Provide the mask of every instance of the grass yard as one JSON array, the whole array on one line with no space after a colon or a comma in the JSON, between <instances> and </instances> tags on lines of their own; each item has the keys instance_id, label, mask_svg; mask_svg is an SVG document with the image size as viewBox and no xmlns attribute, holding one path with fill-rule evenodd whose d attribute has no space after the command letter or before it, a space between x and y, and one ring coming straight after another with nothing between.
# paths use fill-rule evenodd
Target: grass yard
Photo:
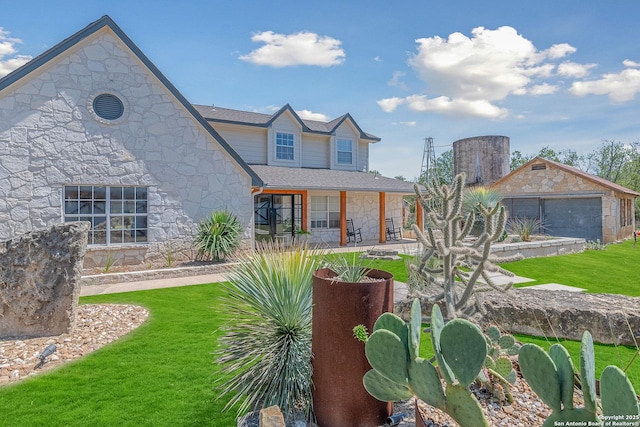
<instances>
[{"instance_id":1,"label":"grass yard","mask_svg":"<svg viewBox=\"0 0 640 427\"><path fill-rule=\"evenodd\" d=\"M215 385L221 375L212 355L221 332L219 328L227 321L225 309L219 298L226 292L220 284L201 285L80 298L82 303L130 303L145 306L150 310L150 318L142 327L118 341L84 358L51 372L15 385L0 387L0 412L3 426L36 426L41 425L64 426L211 426L230 427L236 424L235 411L221 412L227 400L219 400ZM553 282L585 288L592 292L608 292L640 296L640 275L636 272L640 255L640 247L632 248L630 241L619 245L609 245L606 251L589 251L581 254L526 260L503 266L519 275L536 279L536 284ZM608 363L624 368L634 357L638 356L627 372L636 390L640 390L640 356L635 348L618 347L595 344L597 376ZM407 281L404 260L396 261L373 261L367 266L392 272L398 281ZM420 355L430 357L432 353L429 335L423 335ZM579 342L562 341L578 364ZM522 342L534 342L546 348L551 345L543 338L517 336Z\"/></svg>"},{"instance_id":2,"label":"grass yard","mask_svg":"<svg viewBox=\"0 0 640 427\"><path fill-rule=\"evenodd\" d=\"M606 250L590 250L582 253L551 257L533 258L501 265L503 267L519 276L535 279L536 281L515 285L521 287L549 283L555 283L582 288L591 293L613 293L631 296L640 296L640 245L634 248L631 239L619 244L607 245Z\"/></svg>"},{"instance_id":3,"label":"grass yard","mask_svg":"<svg viewBox=\"0 0 640 427\"><path fill-rule=\"evenodd\" d=\"M226 401L218 401L213 382L220 376L211 354L216 347L217 330L225 320L224 308L217 302L225 290L218 284L202 285L80 298L82 303L130 303L145 306L150 310L150 319L135 331L122 339L78 361L73 362L59 369L16 385L0 388L0 410L2 426L155 426L212 426L227 427L236 425L235 411L221 412Z\"/></svg>"}]
</instances>

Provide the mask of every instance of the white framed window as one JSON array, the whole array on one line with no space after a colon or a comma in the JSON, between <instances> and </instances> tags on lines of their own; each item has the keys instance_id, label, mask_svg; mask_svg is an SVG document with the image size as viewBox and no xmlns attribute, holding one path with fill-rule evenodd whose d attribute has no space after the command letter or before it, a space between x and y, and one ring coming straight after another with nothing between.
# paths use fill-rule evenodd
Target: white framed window
<instances>
[{"instance_id":1,"label":"white framed window","mask_svg":"<svg viewBox=\"0 0 640 427\"><path fill-rule=\"evenodd\" d=\"M338 196L311 196L311 228L313 229L326 228L324 229L339 228L340 226L340 204Z\"/></svg>"},{"instance_id":2,"label":"white framed window","mask_svg":"<svg viewBox=\"0 0 640 427\"><path fill-rule=\"evenodd\" d=\"M353 141L350 139L337 139L337 145L336 143L337 153L336 162L339 164L345 164L349 165L353 164Z\"/></svg>"},{"instance_id":3,"label":"white framed window","mask_svg":"<svg viewBox=\"0 0 640 427\"><path fill-rule=\"evenodd\" d=\"M147 242L148 191L147 187L99 186L65 186L63 194L64 202L64 221L87 221L91 223L88 241L89 245L115 245Z\"/></svg>"},{"instance_id":4,"label":"white framed window","mask_svg":"<svg viewBox=\"0 0 640 427\"><path fill-rule=\"evenodd\" d=\"M276 132L275 145L276 153L275 151L276 160L294 160L294 135L290 133Z\"/></svg>"}]
</instances>

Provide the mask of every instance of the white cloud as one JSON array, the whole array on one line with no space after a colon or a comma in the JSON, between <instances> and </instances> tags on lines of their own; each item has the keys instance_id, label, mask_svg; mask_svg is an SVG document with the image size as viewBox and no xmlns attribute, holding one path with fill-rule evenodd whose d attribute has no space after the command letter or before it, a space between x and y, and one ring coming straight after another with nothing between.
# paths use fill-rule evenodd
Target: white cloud
<instances>
[{"instance_id":1,"label":"white cloud","mask_svg":"<svg viewBox=\"0 0 640 427\"><path fill-rule=\"evenodd\" d=\"M576 48L566 43L557 44L553 45L548 49L542 52L547 56L552 59L556 59L564 57L568 55L576 52L577 50Z\"/></svg>"},{"instance_id":2,"label":"white cloud","mask_svg":"<svg viewBox=\"0 0 640 427\"><path fill-rule=\"evenodd\" d=\"M395 71L393 74L392 78L388 83L389 87L390 86L398 87L403 90L407 90L408 89L406 85L402 80L403 77L406 76L406 73L399 71Z\"/></svg>"},{"instance_id":3,"label":"white cloud","mask_svg":"<svg viewBox=\"0 0 640 427\"><path fill-rule=\"evenodd\" d=\"M618 103L626 102L634 99L637 93L640 93L640 70L633 68L627 68L616 74L614 73L604 74L601 79L589 81L574 82L569 90L574 95L579 97L591 94L600 95L608 95L611 102Z\"/></svg>"},{"instance_id":4,"label":"white cloud","mask_svg":"<svg viewBox=\"0 0 640 427\"><path fill-rule=\"evenodd\" d=\"M447 39L436 36L417 39L417 53L410 57L409 64L426 84L428 89L434 96L413 95L414 97L384 99L377 102L384 111L392 111L403 103L418 111L432 111L456 115L485 117L494 119L507 117L508 112L505 108L499 107L494 103L513 95L539 95L553 93L558 90L558 86L542 81L552 77L556 66L552 61L567 56L577 50L567 43L555 44L546 50L541 51L536 48L533 43L521 35L512 27L504 26L493 30L482 27L473 28L470 37L458 32L450 34ZM398 81L395 76L390 83Z\"/></svg>"},{"instance_id":5,"label":"white cloud","mask_svg":"<svg viewBox=\"0 0 640 427\"><path fill-rule=\"evenodd\" d=\"M326 115L321 113L315 113L309 110L304 109L306 110L295 111L301 119L319 121L324 122L328 122L330 118Z\"/></svg>"},{"instance_id":6,"label":"white cloud","mask_svg":"<svg viewBox=\"0 0 640 427\"><path fill-rule=\"evenodd\" d=\"M393 98L388 98L377 101L377 103L381 108L382 110L386 112L390 112L394 111L397 107L401 105L405 102L404 99L397 97L391 97Z\"/></svg>"},{"instance_id":7,"label":"white cloud","mask_svg":"<svg viewBox=\"0 0 640 427\"><path fill-rule=\"evenodd\" d=\"M6 75L28 62L33 57L24 55L16 55L17 51L15 45L21 43L21 40L9 37L9 33L0 26L0 77ZM14 57L4 58L11 55Z\"/></svg>"},{"instance_id":8,"label":"white cloud","mask_svg":"<svg viewBox=\"0 0 640 427\"><path fill-rule=\"evenodd\" d=\"M300 65L309 65L326 67L343 64L346 54L340 46L342 41L326 36L322 36L309 32L303 32L287 35L267 31L253 35L251 41L266 44L246 55L239 56L240 59L260 65L264 65L276 67L282 67Z\"/></svg>"},{"instance_id":9,"label":"white cloud","mask_svg":"<svg viewBox=\"0 0 640 427\"><path fill-rule=\"evenodd\" d=\"M534 96L545 95L552 94L558 91L559 87L558 85L552 85L547 83L543 83L543 84L533 86L529 91L530 94Z\"/></svg>"},{"instance_id":10,"label":"white cloud","mask_svg":"<svg viewBox=\"0 0 640 427\"><path fill-rule=\"evenodd\" d=\"M383 62L383 61L380 56L375 56L373 60L376 62Z\"/></svg>"},{"instance_id":11,"label":"white cloud","mask_svg":"<svg viewBox=\"0 0 640 427\"><path fill-rule=\"evenodd\" d=\"M420 112L434 112L457 116L471 116L498 119L506 117L508 113L506 109L498 107L485 100L469 100L458 98L454 99L444 96L429 99L423 95L413 95L406 98L405 101L410 109Z\"/></svg>"},{"instance_id":12,"label":"white cloud","mask_svg":"<svg viewBox=\"0 0 640 427\"><path fill-rule=\"evenodd\" d=\"M589 70L596 67L598 64L580 64L572 62L567 61L558 65L558 74L561 76L575 78L580 78L584 77L589 74Z\"/></svg>"},{"instance_id":13,"label":"white cloud","mask_svg":"<svg viewBox=\"0 0 640 427\"><path fill-rule=\"evenodd\" d=\"M395 122L392 124L396 125L400 125L412 127L416 126L417 122L415 121L402 121L400 122Z\"/></svg>"},{"instance_id":14,"label":"white cloud","mask_svg":"<svg viewBox=\"0 0 640 427\"><path fill-rule=\"evenodd\" d=\"M638 62L626 59L626 60L623 61L623 65L627 67L633 67L635 68L640 67L640 63Z\"/></svg>"}]
</instances>

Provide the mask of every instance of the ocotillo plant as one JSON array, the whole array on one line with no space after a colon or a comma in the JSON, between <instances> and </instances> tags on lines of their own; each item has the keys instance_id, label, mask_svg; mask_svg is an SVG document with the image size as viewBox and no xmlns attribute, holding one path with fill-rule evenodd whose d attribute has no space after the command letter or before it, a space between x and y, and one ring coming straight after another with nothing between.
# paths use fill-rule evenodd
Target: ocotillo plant
<instances>
[{"instance_id":1,"label":"ocotillo plant","mask_svg":"<svg viewBox=\"0 0 640 427\"><path fill-rule=\"evenodd\" d=\"M598 403L596 396L595 370L593 340L590 332L584 331L580 353L580 375L585 407L575 407L573 401L574 381L574 368L569 353L560 343L552 345L548 354L539 346L532 344L523 345L519 353L519 363L523 377L534 391L553 411L545 421L543 427L570 425L568 421L585 423L576 425L602 425L604 420L632 420L637 423L640 416L637 398L633 387L623 371L612 365L605 368L600 378L600 391L603 421L597 416Z\"/></svg>"},{"instance_id":2,"label":"ocotillo plant","mask_svg":"<svg viewBox=\"0 0 640 427\"><path fill-rule=\"evenodd\" d=\"M415 299L411 311L411 321L407 324L399 317L391 313L385 313L375 322L373 334L366 339L365 352L372 369L363 377L363 383L367 391L376 398L383 401L397 401L407 399L415 395L426 403L447 413L463 427L487 427L488 423L475 396L468 389L481 370L487 354L487 345L481 330L474 324L464 319L455 319L445 324L438 305L434 305L432 309L431 338L438 365L438 369L428 360L419 357L422 312L419 301ZM367 333L360 327L356 335L361 338ZM445 389L442 388L441 377L446 383Z\"/></svg>"},{"instance_id":3,"label":"ocotillo plant","mask_svg":"<svg viewBox=\"0 0 640 427\"><path fill-rule=\"evenodd\" d=\"M498 257L490 253L492 243L498 241L503 234L506 222L506 213L503 205L499 204L489 209L479 204L478 209L484 220L484 227L478 236L469 236L476 218L473 210L463 217L462 208L464 185L464 174L458 174L451 185L437 186L426 184L426 192L422 191L418 185L414 186L418 201L426 213L425 218L427 226L425 232L414 224L413 228L424 250L420 265L411 267L419 273L427 285L434 284L443 290L434 295L420 295L427 297L427 302L445 301L446 317L450 319L461 316L466 317L471 316L478 311L483 312L479 293L493 289L506 290L512 287L511 283L504 286L497 285L487 273L498 271L509 276L513 274L499 267L497 263L514 261L522 258L521 256L505 257ZM430 268L429 260L434 257L439 260L438 267ZM478 284L481 277L486 284Z\"/></svg>"}]
</instances>

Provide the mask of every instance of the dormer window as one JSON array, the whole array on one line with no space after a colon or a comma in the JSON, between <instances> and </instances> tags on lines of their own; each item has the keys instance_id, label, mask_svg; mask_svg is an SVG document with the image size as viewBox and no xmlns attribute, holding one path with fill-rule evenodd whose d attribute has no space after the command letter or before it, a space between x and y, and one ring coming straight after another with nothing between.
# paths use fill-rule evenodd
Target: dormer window
<instances>
[{"instance_id":1,"label":"dormer window","mask_svg":"<svg viewBox=\"0 0 640 427\"><path fill-rule=\"evenodd\" d=\"M338 164L349 165L353 164L353 141L350 139L337 139L337 154L336 161Z\"/></svg>"},{"instance_id":2,"label":"dormer window","mask_svg":"<svg viewBox=\"0 0 640 427\"><path fill-rule=\"evenodd\" d=\"M275 146L276 150L276 160L294 160L294 135L290 133L276 132L276 142Z\"/></svg>"}]
</instances>

